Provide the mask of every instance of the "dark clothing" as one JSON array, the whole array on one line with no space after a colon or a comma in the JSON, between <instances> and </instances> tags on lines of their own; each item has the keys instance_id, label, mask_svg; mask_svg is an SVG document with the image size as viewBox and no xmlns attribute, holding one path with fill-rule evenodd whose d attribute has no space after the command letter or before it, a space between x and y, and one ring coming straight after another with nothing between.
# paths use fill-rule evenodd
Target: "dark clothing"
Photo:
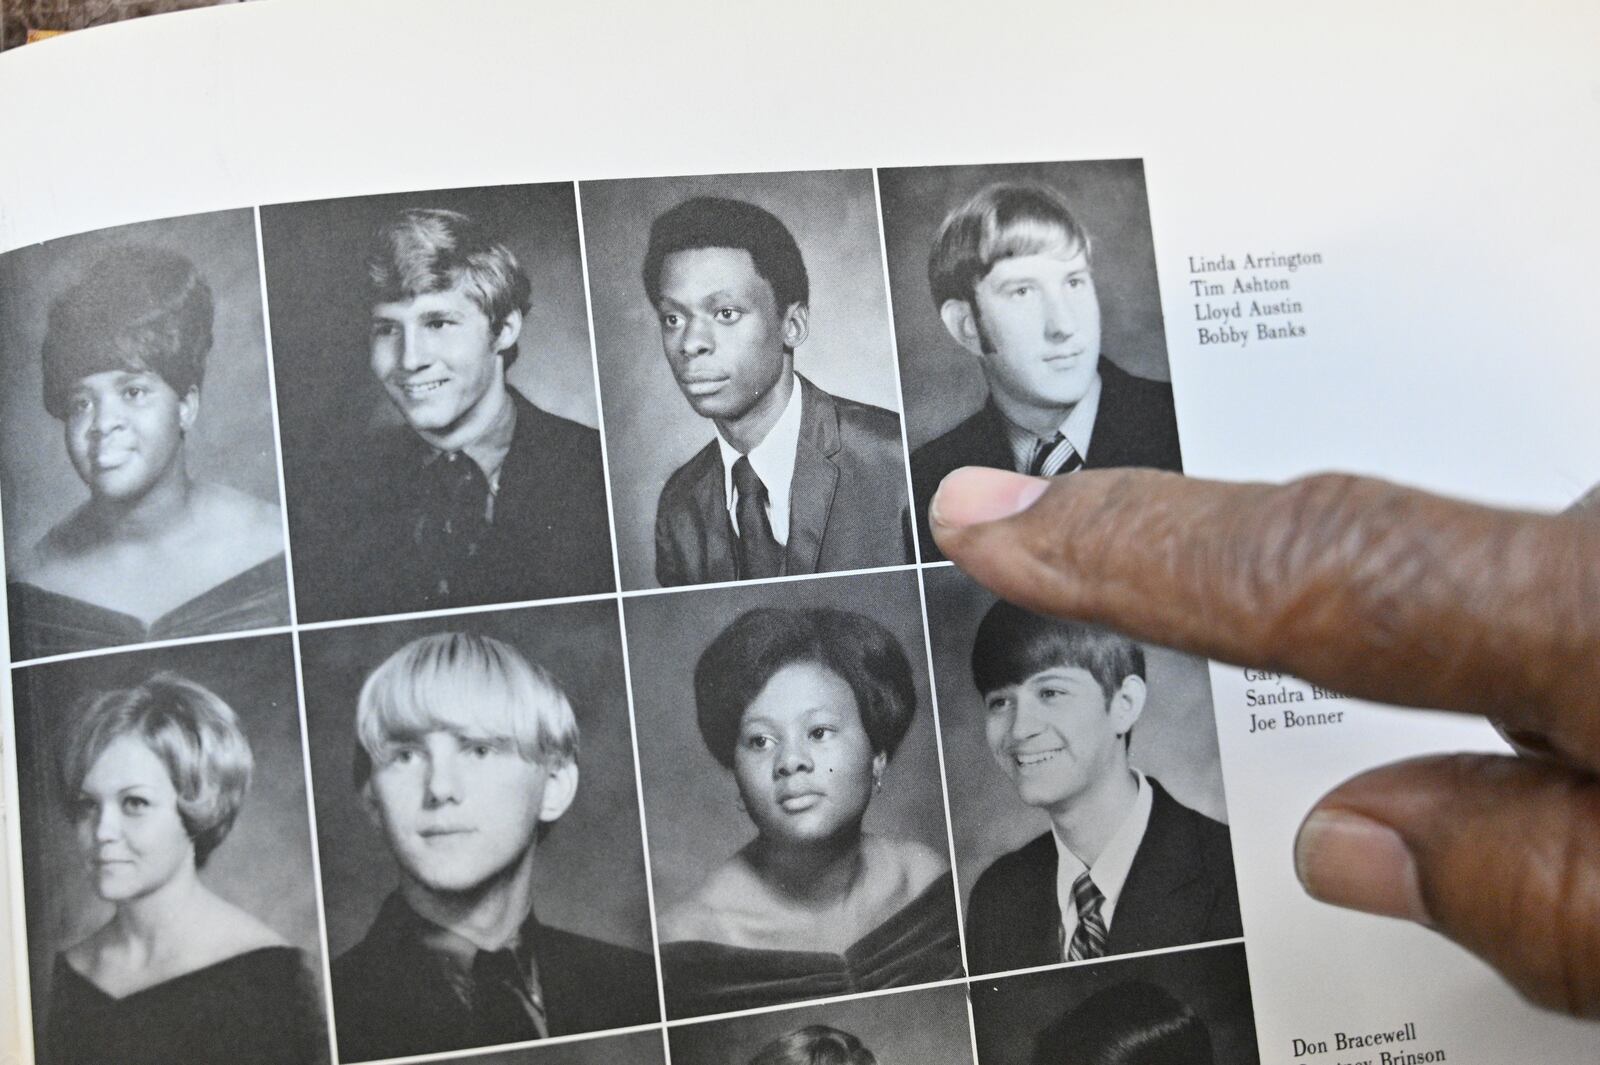
<instances>
[{"instance_id":1,"label":"dark clothing","mask_svg":"<svg viewBox=\"0 0 1600 1065\"><path fill-rule=\"evenodd\" d=\"M299 612L302 620L320 620L609 592L615 588L607 498L599 433L545 411L508 388L517 415L510 446L502 465L490 523L468 536L447 536L440 528L456 508L438 497L441 483L459 484L443 476L449 466L472 462L466 455L440 456L408 427L384 435L328 493L326 512L294 528ZM444 554L453 543L461 548L454 558Z\"/></svg>"},{"instance_id":2,"label":"dark clothing","mask_svg":"<svg viewBox=\"0 0 1600 1065\"><path fill-rule=\"evenodd\" d=\"M388 897L364 940L334 961L332 968L335 1023L341 1060L347 1062L467 1049L502 1041L504 1002L475 1002L472 981L464 981L455 960L428 943L433 926L416 915L397 893ZM654 964L648 954L546 926L530 914L519 932L517 954L525 977L536 972L536 983L523 986L537 995L549 1036L557 1036L660 1021ZM524 1031L520 1038L538 1038Z\"/></svg>"},{"instance_id":3,"label":"dark clothing","mask_svg":"<svg viewBox=\"0 0 1600 1065\"><path fill-rule=\"evenodd\" d=\"M52 978L48 1016L37 1061L42 1065L321 1065L329 1060L322 999L301 950L283 945L250 951L118 998L111 997L73 969L62 955L57 957Z\"/></svg>"},{"instance_id":4,"label":"dark clothing","mask_svg":"<svg viewBox=\"0 0 1600 1065\"><path fill-rule=\"evenodd\" d=\"M840 954L809 951L756 950L703 941L684 941L662 944L661 951L668 1015L673 1019L952 979L963 975L953 907L953 879L947 872L927 887L918 897Z\"/></svg>"},{"instance_id":5,"label":"dark clothing","mask_svg":"<svg viewBox=\"0 0 1600 1065\"><path fill-rule=\"evenodd\" d=\"M1152 778L1147 778L1154 792L1150 819L1116 906L1105 948L1107 956L1242 936L1229 828L1177 802ZM997 859L978 877L968 908L966 926L969 964L974 975L1056 963L1062 960L1056 878L1058 857L1052 834L1048 831L1021 848Z\"/></svg>"},{"instance_id":6,"label":"dark clothing","mask_svg":"<svg viewBox=\"0 0 1600 1065\"><path fill-rule=\"evenodd\" d=\"M114 646L287 625L289 620L288 578L284 555L279 554L223 581L146 625L139 618L24 582L7 585L12 656L15 661Z\"/></svg>"},{"instance_id":7,"label":"dark clothing","mask_svg":"<svg viewBox=\"0 0 1600 1065\"><path fill-rule=\"evenodd\" d=\"M790 493L789 528L782 573L789 575L906 564L913 560L905 486L902 441L898 416L891 411L831 395L796 374L801 393L801 424ZM712 441L670 476L659 497L656 521L656 578L662 587L739 580L735 530L727 512L724 472L717 440Z\"/></svg>"},{"instance_id":8,"label":"dark clothing","mask_svg":"<svg viewBox=\"0 0 1600 1065\"><path fill-rule=\"evenodd\" d=\"M1171 384L1131 375L1103 356L1098 364L1102 389L1087 455L1083 457L1083 468L1144 467L1183 472ZM957 468L971 465L1014 470L1016 463L1005 429L1002 415L991 398L980 410L949 431L912 451L911 466L923 562L944 560L932 537L926 510L943 478Z\"/></svg>"}]
</instances>

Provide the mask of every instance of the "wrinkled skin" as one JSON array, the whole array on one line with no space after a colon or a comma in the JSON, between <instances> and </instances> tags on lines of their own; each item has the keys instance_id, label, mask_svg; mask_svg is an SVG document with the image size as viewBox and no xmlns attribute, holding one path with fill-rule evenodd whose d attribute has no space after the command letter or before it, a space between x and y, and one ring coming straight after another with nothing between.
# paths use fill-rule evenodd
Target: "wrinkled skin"
<instances>
[{"instance_id":1,"label":"wrinkled skin","mask_svg":"<svg viewBox=\"0 0 1600 1065\"><path fill-rule=\"evenodd\" d=\"M1280 486L1216 483L1142 470L1087 471L1049 482L1016 474L970 469L951 474L933 503L935 538L951 560L1000 595L1036 610L1099 621L1135 636L1228 662L1287 672L1327 688L1378 701L1487 715L1530 756L1456 755L1414 759L1359 774L1320 799L1296 840L1296 867L1309 892L1324 901L1423 922L1485 959L1533 1002L1576 1015L1600 1018L1600 634L1600 491L1561 516L1536 515L1463 503L1369 479L1327 474Z\"/></svg>"}]
</instances>

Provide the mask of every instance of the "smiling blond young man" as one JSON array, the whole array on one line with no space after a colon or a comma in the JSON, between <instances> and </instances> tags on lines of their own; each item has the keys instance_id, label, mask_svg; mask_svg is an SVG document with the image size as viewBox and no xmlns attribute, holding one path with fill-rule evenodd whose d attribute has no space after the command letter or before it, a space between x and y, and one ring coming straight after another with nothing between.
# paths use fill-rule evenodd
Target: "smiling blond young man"
<instances>
[{"instance_id":1,"label":"smiling blond young man","mask_svg":"<svg viewBox=\"0 0 1600 1065\"><path fill-rule=\"evenodd\" d=\"M658 314L663 352L688 406L715 426L715 438L670 476L659 497L656 520L656 578L663 587L904 564L913 561L899 422L894 412L833 395L794 371L795 350L807 340L811 326L809 278L800 248L784 222L762 207L740 200L700 196L674 206L653 221L642 275L646 294Z\"/></svg>"},{"instance_id":2,"label":"smiling blond young man","mask_svg":"<svg viewBox=\"0 0 1600 1065\"><path fill-rule=\"evenodd\" d=\"M1131 734L1147 704L1143 650L1125 637L1087 624L1044 617L1003 602L991 607L978 627L972 654L972 675L985 707L985 732L990 752L1024 804L1048 813L1052 829L994 862L978 877L966 915L969 972L987 973L1235 937L1242 935L1228 827L1177 802L1156 779L1129 765Z\"/></svg>"},{"instance_id":3,"label":"smiling blond young man","mask_svg":"<svg viewBox=\"0 0 1600 1065\"><path fill-rule=\"evenodd\" d=\"M933 301L948 334L975 359L988 387L989 398L978 412L912 452L911 463L924 562L944 558L932 540L926 509L944 476L962 466L987 466L1046 476L1064 475L1081 468L1136 466L1182 471L1171 388L1167 383L1130 375L1101 353L1101 307L1093 275L1091 240L1059 192L1043 184L999 183L985 187L946 217L933 244L928 269Z\"/></svg>"},{"instance_id":4,"label":"smiling blond young man","mask_svg":"<svg viewBox=\"0 0 1600 1065\"><path fill-rule=\"evenodd\" d=\"M469 216L444 209L414 208L398 211L379 227L367 252L370 369L405 425L376 441L356 483L336 501L342 512L331 548L347 556L339 615L389 613L606 592L614 587L601 449L597 431L543 410L507 384L507 373L518 357L532 303L531 283L513 253Z\"/></svg>"},{"instance_id":5,"label":"smiling blond young man","mask_svg":"<svg viewBox=\"0 0 1600 1065\"><path fill-rule=\"evenodd\" d=\"M540 838L571 804L578 788L578 728L570 703L554 679L508 644L482 635L450 632L420 637L396 651L366 679L358 700L355 778L363 804L398 865L400 880L363 940L333 963L335 1012L341 1060L353 1061L503 1044L656 1021L659 1013L652 959L634 950L544 925L534 913L534 871Z\"/></svg>"}]
</instances>

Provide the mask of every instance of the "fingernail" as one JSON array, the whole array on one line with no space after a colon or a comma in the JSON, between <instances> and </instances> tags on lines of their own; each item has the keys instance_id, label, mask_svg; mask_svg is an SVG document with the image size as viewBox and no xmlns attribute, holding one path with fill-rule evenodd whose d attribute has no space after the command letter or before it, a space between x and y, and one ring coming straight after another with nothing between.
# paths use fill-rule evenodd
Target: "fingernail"
<instances>
[{"instance_id":1,"label":"fingernail","mask_svg":"<svg viewBox=\"0 0 1600 1065\"><path fill-rule=\"evenodd\" d=\"M933 524L951 528L959 528L1009 517L1029 508L1051 484L1049 480L1002 470L979 467L963 467L952 472L943 479L930 505L930 518Z\"/></svg>"},{"instance_id":2,"label":"fingernail","mask_svg":"<svg viewBox=\"0 0 1600 1065\"><path fill-rule=\"evenodd\" d=\"M1315 810L1302 824L1294 845L1296 872L1307 893L1320 901L1373 914L1432 924L1422 898L1416 863L1401 837L1392 829L1368 817L1341 810Z\"/></svg>"}]
</instances>

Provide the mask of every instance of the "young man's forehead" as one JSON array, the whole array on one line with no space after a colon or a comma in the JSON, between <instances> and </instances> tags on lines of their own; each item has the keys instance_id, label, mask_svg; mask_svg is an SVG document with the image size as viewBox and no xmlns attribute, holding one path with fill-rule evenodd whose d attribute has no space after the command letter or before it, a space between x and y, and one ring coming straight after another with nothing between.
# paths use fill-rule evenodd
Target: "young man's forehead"
<instances>
[{"instance_id":1,"label":"young man's forehead","mask_svg":"<svg viewBox=\"0 0 1600 1065\"><path fill-rule=\"evenodd\" d=\"M435 311L461 310L465 306L482 314L482 295L463 277L450 285L398 296L392 299L384 297L389 294L373 296L371 303L371 313L373 317L398 316L404 314L420 314Z\"/></svg>"},{"instance_id":2,"label":"young man's forehead","mask_svg":"<svg viewBox=\"0 0 1600 1065\"><path fill-rule=\"evenodd\" d=\"M1045 682L1052 682L1069 685L1090 685L1098 690L1099 685L1090 670L1084 666L1066 663L1050 664L1039 669L1018 680L998 685L984 692L985 697L1010 693Z\"/></svg>"}]
</instances>

